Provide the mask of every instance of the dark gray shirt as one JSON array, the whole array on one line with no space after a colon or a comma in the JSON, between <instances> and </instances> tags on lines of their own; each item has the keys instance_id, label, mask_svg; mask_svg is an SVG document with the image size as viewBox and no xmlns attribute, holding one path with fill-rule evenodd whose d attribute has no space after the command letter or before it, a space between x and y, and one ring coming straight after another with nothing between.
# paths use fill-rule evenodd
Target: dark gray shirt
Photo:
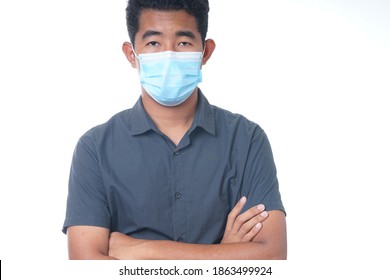
<instances>
[{"instance_id":1,"label":"dark gray shirt","mask_svg":"<svg viewBox=\"0 0 390 280\"><path fill-rule=\"evenodd\" d=\"M248 199L245 210L262 202L268 210L284 210L279 191L274 162L269 142L265 133L258 125L241 116L211 105L199 90L199 99L196 114L191 127L177 146L158 130L144 109L140 98L132 109L118 113L107 122L90 130L80 138L75 150L71 167L66 217L63 230L72 225L88 225L108 228L112 231L118 231L136 238L166 240L208 244L219 243L223 235L228 214L240 198L245 195Z\"/></svg>"}]
</instances>

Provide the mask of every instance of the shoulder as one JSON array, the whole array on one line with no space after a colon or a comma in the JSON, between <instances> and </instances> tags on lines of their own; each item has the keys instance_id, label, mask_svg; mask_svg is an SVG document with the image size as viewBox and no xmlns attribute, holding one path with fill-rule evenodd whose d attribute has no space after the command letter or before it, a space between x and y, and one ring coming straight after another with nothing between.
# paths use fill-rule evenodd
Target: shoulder
<instances>
[{"instance_id":1,"label":"shoulder","mask_svg":"<svg viewBox=\"0 0 390 280\"><path fill-rule=\"evenodd\" d=\"M243 133L240 135L245 136L243 135L252 136L257 135L264 134L264 130L262 129L260 125L248 119L244 116L242 114L234 113L228 110L219 107L214 105L212 105L214 112L216 125L219 130L231 131L237 133Z\"/></svg>"},{"instance_id":2,"label":"shoulder","mask_svg":"<svg viewBox=\"0 0 390 280\"><path fill-rule=\"evenodd\" d=\"M132 109L127 109L117 113L105 122L101 124L95 126L86 131L79 139L79 143L90 146L92 144L101 142L109 136L116 132L116 131L120 131L128 127L127 119L128 119Z\"/></svg>"}]
</instances>

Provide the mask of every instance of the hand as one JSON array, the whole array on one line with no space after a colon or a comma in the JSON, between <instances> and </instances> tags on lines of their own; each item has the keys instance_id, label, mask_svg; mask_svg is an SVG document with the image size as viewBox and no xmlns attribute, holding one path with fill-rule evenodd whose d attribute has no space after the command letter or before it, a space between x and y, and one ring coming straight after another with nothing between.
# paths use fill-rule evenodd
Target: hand
<instances>
[{"instance_id":1,"label":"hand","mask_svg":"<svg viewBox=\"0 0 390 280\"><path fill-rule=\"evenodd\" d=\"M113 232L110 234L109 245L109 256L114 257L118 259L138 259L142 258L138 253L142 252L142 250L135 247L141 246L146 240L137 239L118 232Z\"/></svg>"},{"instance_id":2,"label":"hand","mask_svg":"<svg viewBox=\"0 0 390 280\"><path fill-rule=\"evenodd\" d=\"M240 213L244 206L246 202L246 197L242 197L229 214L225 231L223 238L221 243L248 242L252 241L254 237L258 234L262 226L262 222L268 217L268 213L265 211L265 206L261 204L253 207L241 214Z\"/></svg>"}]
</instances>

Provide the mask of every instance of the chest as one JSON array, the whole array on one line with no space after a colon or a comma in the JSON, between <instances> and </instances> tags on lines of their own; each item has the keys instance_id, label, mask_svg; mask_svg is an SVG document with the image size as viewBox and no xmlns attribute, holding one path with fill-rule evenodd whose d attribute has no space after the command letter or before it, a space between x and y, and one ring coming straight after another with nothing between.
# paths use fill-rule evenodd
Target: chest
<instances>
[{"instance_id":1,"label":"chest","mask_svg":"<svg viewBox=\"0 0 390 280\"><path fill-rule=\"evenodd\" d=\"M214 239L221 235L229 212L240 196L240 176L242 168L235 149L222 149L210 141L197 142L193 141L182 147L177 148L162 138L151 137L142 139L148 143L138 141L114 151L112 156L104 164L109 165L105 169L110 171L103 177L108 199L114 222L119 227L126 225L126 231L130 232L142 228L148 231L165 232L169 239L180 238L185 234L193 242L201 242L206 232L212 232Z\"/></svg>"}]
</instances>

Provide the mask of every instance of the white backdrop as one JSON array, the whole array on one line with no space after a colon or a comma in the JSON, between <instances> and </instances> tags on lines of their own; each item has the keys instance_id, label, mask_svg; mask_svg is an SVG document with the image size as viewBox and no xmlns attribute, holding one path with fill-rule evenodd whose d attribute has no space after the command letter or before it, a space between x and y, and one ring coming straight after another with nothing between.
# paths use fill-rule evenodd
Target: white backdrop
<instances>
[{"instance_id":1,"label":"white backdrop","mask_svg":"<svg viewBox=\"0 0 390 280\"><path fill-rule=\"evenodd\" d=\"M210 0L211 7L208 37L216 41L217 47L213 57L203 69L204 81L200 86L211 103L246 116L262 126L271 141L278 170L282 196L287 212L290 263L326 269L320 271L372 276L382 270L389 249L387 217L390 159L389 107L390 81L390 2L386 0L290 0L256 0L224 1ZM31 262L60 263L67 259L66 236L61 233L65 212L68 174L73 150L78 138L88 129L105 121L117 112L132 106L139 96L138 73L130 67L121 50L122 42L128 40L124 12L126 1L90 0L79 1L9 0L0 3L0 106L1 136L0 141L1 185L0 196L1 218L0 259L11 264L22 259Z\"/></svg>"}]
</instances>

